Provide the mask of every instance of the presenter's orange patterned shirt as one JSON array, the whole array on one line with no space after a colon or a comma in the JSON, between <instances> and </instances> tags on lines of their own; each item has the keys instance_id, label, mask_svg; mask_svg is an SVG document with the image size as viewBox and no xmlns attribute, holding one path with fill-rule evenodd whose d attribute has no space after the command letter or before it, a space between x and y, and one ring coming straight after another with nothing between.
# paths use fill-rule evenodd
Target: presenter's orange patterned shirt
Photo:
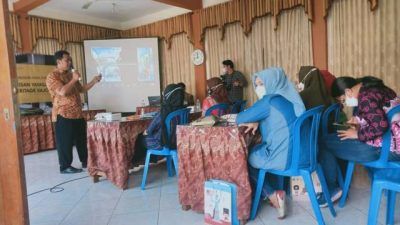
<instances>
[{"instance_id":1,"label":"presenter's orange patterned shirt","mask_svg":"<svg viewBox=\"0 0 400 225\"><path fill-rule=\"evenodd\" d=\"M65 118L72 119L78 119L83 118L82 109L82 102L81 98L80 93L84 91L84 90L80 82L76 82L76 83L71 92L67 96L62 96L57 94L57 90L61 89L66 84L71 81L72 77L72 73L67 71L63 71L56 69L47 75L46 81L46 85L53 100L52 119L55 122L58 114L59 115Z\"/></svg>"}]
</instances>

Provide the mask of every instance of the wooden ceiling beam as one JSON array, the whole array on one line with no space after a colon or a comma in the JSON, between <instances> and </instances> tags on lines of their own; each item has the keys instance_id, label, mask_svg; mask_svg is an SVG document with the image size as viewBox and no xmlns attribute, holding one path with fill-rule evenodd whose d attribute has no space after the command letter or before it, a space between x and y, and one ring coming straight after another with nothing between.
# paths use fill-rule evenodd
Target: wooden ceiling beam
<instances>
[{"instance_id":1,"label":"wooden ceiling beam","mask_svg":"<svg viewBox=\"0 0 400 225\"><path fill-rule=\"evenodd\" d=\"M32 10L48 2L50 0L20 0L14 3L13 4L13 8L15 13L27 13Z\"/></svg>"},{"instance_id":2,"label":"wooden ceiling beam","mask_svg":"<svg viewBox=\"0 0 400 225\"><path fill-rule=\"evenodd\" d=\"M183 8L190 10L195 10L200 9L203 7L202 4L202 0L152 0L154 1L170 5L178 7Z\"/></svg>"}]
</instances>

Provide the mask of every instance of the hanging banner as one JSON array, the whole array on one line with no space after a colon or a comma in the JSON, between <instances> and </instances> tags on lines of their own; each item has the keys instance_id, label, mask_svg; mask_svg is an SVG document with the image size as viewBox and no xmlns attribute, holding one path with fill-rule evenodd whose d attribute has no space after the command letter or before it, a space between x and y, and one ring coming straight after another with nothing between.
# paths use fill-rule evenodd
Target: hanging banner
<instances>
[{"instance_id":1,"label":"hanging banner","mask_svg":"<svg viewBox=\"0 0 400 225\"><path fill-rule=\"evenodd\" d=\"M54 70L55 66L53 65L44 65L22 64L16 64L17 77L18 81L18 97L19 103L30 103L51 102L51 98L46 85L46 78L49 73Z\"/></svg>"}]
</instances>

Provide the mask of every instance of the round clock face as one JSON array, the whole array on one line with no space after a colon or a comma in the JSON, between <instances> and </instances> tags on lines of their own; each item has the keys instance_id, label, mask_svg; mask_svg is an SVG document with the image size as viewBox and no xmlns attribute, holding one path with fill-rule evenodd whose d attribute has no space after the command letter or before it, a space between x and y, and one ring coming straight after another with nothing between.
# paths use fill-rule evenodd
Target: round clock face
<instances>
[{"instance_id":1,"label":"round clock face","mask_svg":"<svg viewBox=\"0 0 400 225\"><path fill-rule=\"evenodd\" d=\"M194 65L201 65L204 61L204 55L203 51L199 50L201 49L196 49L192 54L191 59L192 57L192 61Z\"/></svg>"}]
</instances>

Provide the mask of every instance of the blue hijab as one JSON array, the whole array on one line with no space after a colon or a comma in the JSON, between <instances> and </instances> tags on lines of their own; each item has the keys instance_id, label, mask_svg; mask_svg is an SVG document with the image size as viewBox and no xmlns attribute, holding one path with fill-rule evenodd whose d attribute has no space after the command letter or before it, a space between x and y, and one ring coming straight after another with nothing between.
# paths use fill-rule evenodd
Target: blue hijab
<instances>
[{"instance_id":1,"label":"blue hijab","mask_svg":"<svg viewBox=\"0 0 400 225\"><path fill-rule=\"evenodd\" d=\"M300 96L296 90L293 84L289 81L282 68L272 67L256 73L255 73L252 78L254 90L256 87L255 81L257 77L262 80L266 89L266 95L274 94L278 94L282 96L292 103L293 105L296 116L298 117L305 112L305 107L303 102Z\"/></svg>"}]
</instances>

